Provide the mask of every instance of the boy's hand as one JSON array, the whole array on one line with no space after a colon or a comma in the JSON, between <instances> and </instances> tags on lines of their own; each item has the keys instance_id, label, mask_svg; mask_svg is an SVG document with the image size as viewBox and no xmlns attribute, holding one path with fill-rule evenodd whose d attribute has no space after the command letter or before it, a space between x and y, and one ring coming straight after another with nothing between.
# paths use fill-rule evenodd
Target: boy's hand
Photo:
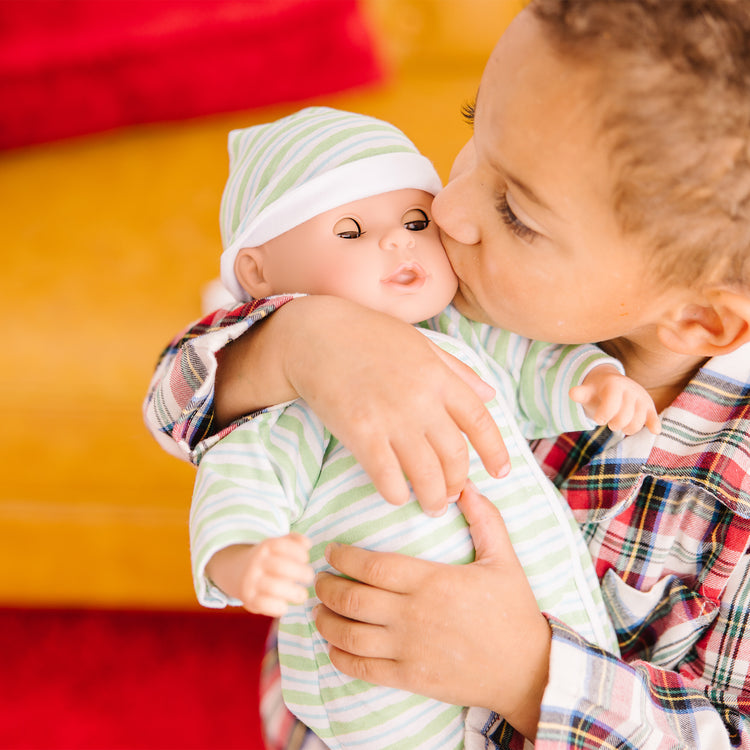
<instances>
[{"instance_id":1,"label":"boy's hand","mask_svg":"<svg viewBox=\"0 0 750 750\"><path fill-rule=\"evenodd\" d=\"M227 594L242 601L244 608L253 613L277 618L285 614L290 603L301 604L307 599L307 586L312 582L314 573L309 561L310 540L300 534L292 533L285 536L267 539L256 545L234 545L221 550L214 555L206 568L206 572L215 584Z\"/></svg>"},{"instance_id":2,"label":"boy's hand","mask_svg":"<svg viewBox=\"0 0 750 750\"><path fill-rule=\"evenodd\" d=\"M329 642L331 662L344 673L377 684L404 689L454 704L487 707L503 715L515 728L532 740L535 736L542 696L547 682L551 634L547 621L540 611L498 510L469 484L458 503L467 520L476 551L476 561L467 565L449 565L393 553L377 552L346 545L330 545L325 554L331 565L346 577L321 572L316 579L316 591L321 601L315 613L319 633Z\"/></svg>"},{"instance_id":3,"label":"boy's hand","mask_svg":"<svg viewBox=\"0 0 750 750\"><path fill-rule=\"evenodd\" d=\"M430 515L441 515L450 499L456 499L467 481L469 463L467 440L473 445L491 476L504 476L509 469L508 454L498 428L484 404L495 393L469 367L433 346L415 327L386 314L370 310L343 299L309 296L290 302L273 315L269 323L298 311L310 310L308 316L296 314L293 326L284 334L277 331L276 336L284 341L289 351L284 358L287 380L330 430L353 453L386 501L398 506L410 500L409 484L422 508Z\"/></svg>"},{"instance_id":4,"label":"boy's hand","mask_svg":"<svg viewBox=\"0 0 750 750\"><path fill-rule=\"evenodd\" d=\"M571 389L570 396L573 401L581 404L587 416L602 426L606 424L612 431L621 431L627 435L635 434L645 426L654 434L660 434L661 424L652 398L642 386L618 371L612 365L600 365L592 370L584 379L582 384Z\"/></svg>"},{"instance_id":5,"label":"boy's hand","mask_svg":"<svg viewBox=\"0 0 750 750\"><path fill-rule=\"evenodd\" d=\"M498 428L484 404L495 393L471 368L432 346L428 339L407 323L340 298L314 295L294 299L231 344L221 355L217 374L215 407L218 424L225 425L252 410L298 396L304 398L328 429L354 454L386 501L399 506L410 499L410 486L424 511L432 515L443 513L450 499L456 499L467 481L469 466L467 441L473 445L490 475L501 477L509 470L508 454Z\"/></svg>"}]
</instances>

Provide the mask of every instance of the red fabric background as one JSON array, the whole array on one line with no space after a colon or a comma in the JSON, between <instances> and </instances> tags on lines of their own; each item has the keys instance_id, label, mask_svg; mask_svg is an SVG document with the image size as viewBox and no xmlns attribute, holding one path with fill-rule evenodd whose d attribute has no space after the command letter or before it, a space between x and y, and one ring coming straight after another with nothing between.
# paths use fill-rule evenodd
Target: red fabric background
<instances>
[{"instance_id":1,"label":"red fabric background","mask_svg":"<svg viewBox=\"0 0 750 750\"><path fill-rule=\"evenodd\" d=\"M355 0L1 0L0 5L0 147L7 148L72 136L129 124L178 119L302 99L346 89L378 80L381 75L368 28Z\"/></svg>"},{"instance_id":2,"label":"red fabric background","mask_svg":"<svg viewBox=\"0 0 750 750\"><path fill-rule=\"evenodd\" d=\"M0 609L0 640L2 647L0 674L0 747L18 750L178 750L236 749L257 750L263 747L258 716L258 674L269 620L242 612L148 613L126 612L18 610Z\"/></svg>"}]
</instances>

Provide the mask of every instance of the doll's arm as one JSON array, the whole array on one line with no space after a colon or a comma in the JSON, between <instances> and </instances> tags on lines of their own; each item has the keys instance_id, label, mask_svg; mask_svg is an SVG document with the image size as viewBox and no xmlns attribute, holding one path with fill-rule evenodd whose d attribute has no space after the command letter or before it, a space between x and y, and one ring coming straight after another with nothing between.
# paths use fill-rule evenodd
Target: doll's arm
<instances>
[{"instance_id":1,"label":"doll's arm","mask_svg":"<svg viewBox=\"0 0 750 750\"><path fill-rule=\"evenodd\" d=\"M309 562L310 541L300 534L291 533L284 536L266 539L254 545L232 545L216 552L206 565L206 574L217 587L230 597L241 601L244 608L253 613L276 617L286 614L289 604L302 604L307 596L307 587L313 580L313 570Z\"/></svg>"},{"instance_id":2,"label":"doll's arm","mask_svg":"<svg viewBox=\"0 0 750 750\"><path fill-rule=\"evenodd\" d=\"M606 425L614 431L621 431L627 435L634 434L646 426L652 433L657 434L661 431L660 421L652 398L643 387L617 370L613 365L601 364L592 369L583 380L582 384L570 389L570 398L581 405L588 416L600 425Z\"/></svg>"}]
</instances>

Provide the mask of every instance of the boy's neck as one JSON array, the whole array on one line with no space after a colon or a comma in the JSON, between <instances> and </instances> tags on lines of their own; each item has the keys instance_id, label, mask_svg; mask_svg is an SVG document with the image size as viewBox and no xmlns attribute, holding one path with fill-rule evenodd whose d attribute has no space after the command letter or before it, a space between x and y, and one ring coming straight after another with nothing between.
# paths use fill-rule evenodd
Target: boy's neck
<instances>
[{"instance_id":1,"label":"boy's neck","mask_svg":"<svg viewBox=\"0 0 750 750\"><path fill-rule=\"evenodd\" d=\"M657 411L661 411L671 404L682 391L699 369L709 358L676 353L660 345L647 345L628 339L616 339L600 343L600 347L607 353L616 358L623 364L626 374L645 388L653 398Z\"/></svg>"}]
</instances>

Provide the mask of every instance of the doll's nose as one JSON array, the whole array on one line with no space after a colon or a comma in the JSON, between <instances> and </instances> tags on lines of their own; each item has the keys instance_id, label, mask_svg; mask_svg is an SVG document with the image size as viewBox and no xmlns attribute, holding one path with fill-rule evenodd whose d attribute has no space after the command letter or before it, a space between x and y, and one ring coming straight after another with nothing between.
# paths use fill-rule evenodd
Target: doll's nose
<instances>
[{"instance_id":1,"label":"doll's nose","mask_svg":"<svg viewBox=\"0 0 750 750\"><path fill-rule=\"evenodd\" d=\"M398 227L386 232L382 237L379 244L382 250L386 251L390 251L408 249L414 249L416 242L415 233L403 227Z\"/></svg>"}]
</instances>

